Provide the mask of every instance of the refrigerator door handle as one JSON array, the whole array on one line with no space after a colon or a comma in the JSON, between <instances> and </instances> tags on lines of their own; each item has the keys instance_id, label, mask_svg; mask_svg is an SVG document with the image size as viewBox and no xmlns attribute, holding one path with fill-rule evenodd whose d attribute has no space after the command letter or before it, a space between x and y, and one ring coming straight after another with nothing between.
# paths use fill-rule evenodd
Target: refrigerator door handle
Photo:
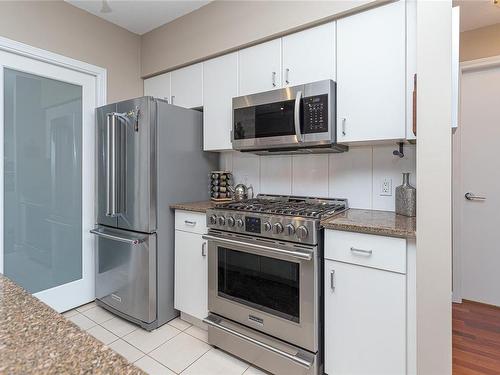
<instances>
[{"instance_id":1,"label":"refrigerator door handle","mask_svg":"<svg viewBox=\"0 0 500 375\"><path fill-rule=\"evenodd\" d=\"M117 118L116 113L107 113L107 136L106 143L107 147L106 168L106 189L107 193L106 202L106 216L116 217L117 213L117 194L116 190L117 180L116 151L116 133L117 131L116 126Z\"/></svg>"}]
</instances>

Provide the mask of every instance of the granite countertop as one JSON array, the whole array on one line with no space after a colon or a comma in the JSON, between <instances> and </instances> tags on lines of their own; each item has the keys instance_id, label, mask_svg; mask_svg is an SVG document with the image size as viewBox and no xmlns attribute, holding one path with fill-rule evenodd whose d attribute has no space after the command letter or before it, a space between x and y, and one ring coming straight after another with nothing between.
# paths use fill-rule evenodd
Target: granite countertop
<instances>
[{"instance_id":1,"label":"granite countertop","mask_svg":"<svg viewBox=\"0 0 500 375\"><path fill-rule=\"evenodd\" d=\"M129 363L125 359L46 305L31 295L4 276L0 273L0 374L145 374Z\"/></svg>"},{"instance_id":2,"label":"granite countertop","mask_svg":"<svg viewBox=\"0 0 500 375\"><path fill-rule=\"evenodd\" d=\"M350 209L342 213L323 219L321 223L324 228L329 229L355 232L395 237L406 238L415 238L416 234L416 218L399 215L393 212L372 210Z\"/></svg>"},{"instance_id":3,"label":"granite countertop","mask_svg":"<svg viewBox=\"0 0 500 375\"><path fill-rule=\"evenodd\" d=\"M174 204L169 207L172 209L174 209L190 211L196 212L205 213L208 209L215 208L217 204L226 203L224 202L220 202L220 203L212 201L199 201L201 202L180 203Z\"/></svg>"}]
</instances>

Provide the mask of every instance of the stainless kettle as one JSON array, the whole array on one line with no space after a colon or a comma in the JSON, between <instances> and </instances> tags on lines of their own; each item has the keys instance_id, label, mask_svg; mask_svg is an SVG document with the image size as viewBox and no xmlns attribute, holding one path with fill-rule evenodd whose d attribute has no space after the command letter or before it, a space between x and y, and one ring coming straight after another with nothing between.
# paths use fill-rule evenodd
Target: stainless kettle
<instances>
[{"instance_id":1,"label":"stainless kettle","mask_svg":"<svg viewBox=\"0 0 500 375\"><path fill-rule=\"evenodd\" d=\"M248 186L248 187L243 184L238 184L233 188L232 186L228 186L229 192L233 193L234 199L238 201L247 199L252 198L254 194L252 186ZM249 198L249 191L251 191L251 195Z\"/></svg>"}]
</instances>

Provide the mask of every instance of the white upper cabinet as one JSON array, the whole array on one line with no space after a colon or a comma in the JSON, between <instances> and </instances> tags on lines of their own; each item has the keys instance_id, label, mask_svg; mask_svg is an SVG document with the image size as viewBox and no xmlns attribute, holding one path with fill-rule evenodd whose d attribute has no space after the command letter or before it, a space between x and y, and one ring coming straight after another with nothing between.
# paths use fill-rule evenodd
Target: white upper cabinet
<instances>
[{"instance_id":1,"label":"white upper cabinet","mask_svg":"<svg viewBox=\"0 0 500 375\"><path fill-rule=\"evenodd\" d=\"M165 73L160 75L149 78L144 80L144 96L151 96L167 100L170 104L170 73Z\"/></svg>"},{"instance_id":2,"label":"white upper cabinet","mask_svg":"<svg viewBox=\"0 0 500 375\"><path fill-rule=\"evenodd\" d=\"M293 34L286 36L282 38L283 52L283 65L282 74L284 87L297 85L327 79L331 79L335 80L335 22L331 22L326 24Z\"/></svg>"},{"instance_id":3,"label":"white upper cabinet","mask_svg":"<svg viewBox=\"0 0 500 375\"><path fill-rule=\"evenodd\" d=\"M239 96L275 89L281 87L281 39L277 39L238 51L239 53Z\"/></svg>"},{"instance_id":4,"label":"white upper cabinet","mask_svg":"<svg viewBox=\"0 0 500 375\"><path fill-rule=\"evenodd\" d=\"M203 76L203 63L198 63L171 72L171 99L170 103L176 105L187 108L195 108L203 106L202 86Z\"/></svg>"},{"instance_id":5,"label":"white upper cabinet","mask_svg":"<svg viewBox=\"0 0 500 375\"><path fill-rule=\"evenodd\" d=\"M238 95L238 53L236 52L204 62L203 71L203 88L204 108L203 112L204 146L204 151L211 151L230 150L232 147L230 136L232 127L232 98Z\"/></svg>"},{"instance_id":6,"label":"white upper cabinet","mask_svg":"<svg viewBox=\"0 0 500 375\"><path fill-rule=\"evenodd\" d=\"M398 1L337 20L337 134L339 143L348 142L406 139L406 42L405 1Z\"/></svg>"}]
</instances>

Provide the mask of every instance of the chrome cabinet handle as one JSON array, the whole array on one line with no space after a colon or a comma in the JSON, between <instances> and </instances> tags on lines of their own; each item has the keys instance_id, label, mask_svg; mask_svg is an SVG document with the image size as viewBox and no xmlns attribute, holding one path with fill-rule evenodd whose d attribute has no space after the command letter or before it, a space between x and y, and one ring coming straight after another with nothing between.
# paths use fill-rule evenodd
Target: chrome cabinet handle
<instances>
[{"instance_id":1,"label":"chrome cabinet handle","mask_svg":"<svg viewBox=\"0 0 500 375\"><path fill-rule=\"evenodd\" d=\"M186 225L194 226L196 225L196 221L192 221L186 220L184 221Z\"/></svg>"},{"instance_id":2,"label":"chrome cabinet handle","mask_svg":"<svg viewBox=\"0 0 500 375\"><path fill-rule=\"evenodd\" d=\"M276 73L274 70L272 73L272 86L275 87L276 87Z\"/></svg>"},{"instance_id":3,"label":"chrome cabinet handle","mask_svg":"<svg viewBox=\"0 0 500 375\"><path fill-rule=\"evenodd\" d=\"M285 70L285 80L286 84L287 84L291 83L289 81L289 74L290 70L291 69L287 68Z\"/></svg>"},{"instance_id":4,"label":"chrome cabinet handle","mask_svg":"<svg viewBox=\"0 0 500 375\"><path fill-rule=\"evenodd\" d=\"M350 251L354 253L357 253L361 255L370 256L372 255L373 251L371 250L357 249L359 248L350 247Z\"/></svg>"},{"instance_id":5,"label":"chrome cabinet handle","mask_svg":"<svg viewBox=\"0 0 500 375\"><path fill-rule=\"evenodd\" d=\"M346 117L342 118L342 135L345 136L346 134L346 118L344 118Z\"/></svg>"},{"instance_id":6,"label":"chrome cabinet handle","mask_svg":"<svg viewBox=\"0 0 500 375\"><path fill-rule=\"evenodd\" d=\"M294 112L294 122L297 141L298 143L302 143L304 141L303 136L301 133L300 124L300 105L301 101L302 93L301 91L298 91L296 95L295 101Z\"/></svg>"},{"instance_id":7,"label":"chrome cabinet handle","mask_svg":"<svg viewBox=\"0 0 500 375\"><path fill-rule=\"evenodd\" d=\"M472 193L468 192L465 194L465 198L468 200L477 200L482 201L486 200L486 197L481 196L477 196Z\"/></svg>"},{"instance_id":8,"label":"chrome cabinet handle","mask_svg":"<svg viewBox=\"0 0 500 375\"><path fill-rule=\"evenodd\" d=\"M202 252L201 252L203 257L205 257L207 255L206 252L206 244L208 243L204 242L202 244Z\"/></svg>"},{"instance_id":9,"label":"chrome cabinet handle","mask_svg":"<svg viewBox=\"0 0 500 375\"><path fill-rule=\"evenodd\" d=\"M335 270L331 270L330 273L330 284L332 291L335 291Z\"/></svg>"},{"instance_id":10,"label":"chrome cabinet handle","mask_svg":"<svg viewBox=\"0 0 500 375\"><path fill-rule=\"evenodd\" d=\"M127 243L132 245L136 245L141 243L145 241L145 238L127 238L114 235L102 232L96 229L94 229L90 230L90 234L91 233L104 238L121 242Z\"/></svg>"}]
</instances>

